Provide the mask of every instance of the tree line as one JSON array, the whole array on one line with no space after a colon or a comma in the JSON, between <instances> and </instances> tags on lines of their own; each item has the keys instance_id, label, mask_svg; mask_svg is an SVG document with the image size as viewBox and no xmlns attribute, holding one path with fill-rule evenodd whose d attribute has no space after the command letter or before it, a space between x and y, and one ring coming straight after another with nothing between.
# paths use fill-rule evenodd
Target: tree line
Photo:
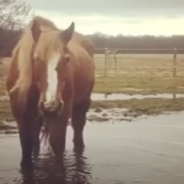
<instances>
[{"instance_id":1,"label":"tree line","mask_svg":"<svg viewBox=\"0 0 184 184\"><path fill-rule=\"evenodd\" d=\"M99 36L94 34L92 35L87 35L94 43L98 53L104 53L105 48L112 49L116 49L120 50L117 52L122 53L132 52L135 53L172 53L174 52L174 48L177 48L177 52L180 53L184 53L184 35L174 35L169 37L159 36L140 36L142 37L136 36L125 36L107 37ZM2 57L6 57L10 56L12 51L14 47L17 43L21 35L22 31L22 30L17 31L13 30L6 30L0 29L0 56ZM145 50L140 51L139 49L148 49L147 51ZM125 49L126 50L121 50L121 49Z\"/></svg>"},{"instance_id":2,"label":"tree line","mask_svg":"<svg viewBox=\"0 0 184 184\"><path fill-rule=\"evenodd\" d=\"M145 52L150 52L155 53L153 52L160 53L158 52L164 53L173 52L176 47L179 53L183 52L184 53L184 43L184 35L161 36L148 35L138 36L126 36L122 35L114 36L104 36L103 34L99 35L98 34L94 34L92 35L88 35L88 37L92 39L96 47L97 48L101 49L102 52L104 52L102 49L106 48L111 49L120 49L118 50L124 49L124 51L118 51L121 52L128 52L128 50L132 50L132 52L140 53L139 52L141 51L139 49L147 49L147 51L143 50L142 53Z\"/></svg>"},{"instance_id":3,"label":"tree line","mask_svg":"<svg viewBox=\"0 0 184 184\"><path fill-rule=\"evenodd\" d=\"M140 52L135 49L157 49L159 50L151 51L152 53L156 52L158 53L160 49L170 49L170 51L160 51L161 52L174 52L171 50L175 48L180 49L184 49L184 35L162 36L145 35L141 36L125 36L120 34L116 36L110 36L100 33L96 33L91 35L85 35L88 37L94 42L96 49L101 49L103 53L105 48L112 49L134 49L134 52ZM33 11L32 11L30 6L24 2L17 0L0 0L0 57L6 57L11 56L11 53L14 47L17 43L25 26L25 21L33 15ZM183 50L178 52L184 52Z\"/></svg>"}]
</instances>

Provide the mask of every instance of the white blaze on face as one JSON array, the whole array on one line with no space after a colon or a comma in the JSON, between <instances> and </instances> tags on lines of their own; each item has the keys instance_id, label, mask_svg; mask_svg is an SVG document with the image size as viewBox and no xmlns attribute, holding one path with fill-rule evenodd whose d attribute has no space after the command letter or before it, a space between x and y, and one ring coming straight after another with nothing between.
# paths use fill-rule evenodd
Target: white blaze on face
<instances>
[{"instance_id":1,"label":"white blaze on face","mask_svg":"<svg viewBox=\"0 0 184 184\"><path fill-rule=\"evenodd\" d=\"M55 97L57 90L58 79L56 69L58 63L61 56L61 55L57 53L48 61L47 70L47 83L48 87L47 85L46 99L46 103L52 103L55 99Z\"/></svg>"}]
</instances>

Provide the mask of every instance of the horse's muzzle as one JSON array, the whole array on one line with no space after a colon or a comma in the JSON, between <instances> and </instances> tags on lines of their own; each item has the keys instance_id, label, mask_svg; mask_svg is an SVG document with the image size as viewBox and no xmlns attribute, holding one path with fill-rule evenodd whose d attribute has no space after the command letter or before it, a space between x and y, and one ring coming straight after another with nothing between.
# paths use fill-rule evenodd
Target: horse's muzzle
<instances>
[{"instance_id":1,"label":"horse's muzzle","mask_svg":"<svg viewBox=\"0 0 184 184\"><path fill-rule=\"evenodd\" d=\"M41 102L40 105L41 110L43 113L43 114L47 116L48 115L55 115L59 114L58 115L62 113L64 105L64 102L62 101L58 102L50 103L45 102Z\"/></svg>"}]
</instances>

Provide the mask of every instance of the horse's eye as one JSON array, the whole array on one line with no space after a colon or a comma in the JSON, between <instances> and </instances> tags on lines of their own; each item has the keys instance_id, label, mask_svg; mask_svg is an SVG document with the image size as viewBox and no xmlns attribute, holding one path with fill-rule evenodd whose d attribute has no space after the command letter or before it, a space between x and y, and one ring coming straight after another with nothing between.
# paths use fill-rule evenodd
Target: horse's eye
<instances>
[{"instance_id":1,"label":"horse's eye","mask_svg":"<svg viewBox=\"0 0 184 184\"><path fill-rule=\"evenodd\" d=\"M70 57L69 56L65 56L63 59L64 63L68 63L70 59Z\"/></svg>"},{"instance_id":2,"label":"horse's eye","mask_svg":"<svg viewBox=\"0 0 184 184\"><path fill-rule=\"evenodd\" d=\"M55 70L58 71L60 67L66 66L64 65L67 64L69 62L70 58L69 56L63 56L65 57L61 57L63 58L59 61Z\"/></svg>"},{"instance_id":3,"label":"horse's eye","mask_svg":"<svg viewBox=\"0 0 184 184\"><path fill-rule=\"evenodd\" d=\"M34 59L34 65L36 65L40 62L39 61L36 57L36 59Z\"/></svg>"}]
</instances>

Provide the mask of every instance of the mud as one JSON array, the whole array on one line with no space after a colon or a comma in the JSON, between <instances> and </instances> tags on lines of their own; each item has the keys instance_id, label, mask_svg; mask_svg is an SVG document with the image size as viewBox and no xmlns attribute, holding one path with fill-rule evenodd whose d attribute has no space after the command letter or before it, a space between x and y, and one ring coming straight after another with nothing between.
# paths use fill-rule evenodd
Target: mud
<instances>
[{"instance_id":1,"label":"mud","mask_svg":"<svg viewBox=\"0 0 184 184\"><path fill-rule=\"evenodd\" d=\"M157 117L150 117L149 119L139 118L129 123L125 122L119 123L88 123L86 126L84 135L86 147L83 153L81 152L74 152L72 143L73 133L71 126L68 126L66 149L62 163L55 163L54 159L43 148L39 158L35 163L34 172L30 173L24 174L19 171L19 163L21 154L18 135L0 135L0 158L1 162L0 167L0 183L5 184L21 184L25 183L34 184L62 184L126 184L164 184L183 183L184 177L183 173L184 165L184 158L183 154L184 150L184 130L183 119L184 113L175 113L171 115L160 115Z\"/></svg>"},{"instance_id":2,"label":"mud","mask_svg":"<svg viewBox=\"0 0 184 184\"><path fill-rule=\"evenodd\" d=\"M170 113L174 111L183 111L184 109L184 102L183 104L184 98L172 99L153 99L149 98L147 99L141 99L121 100L117 100L97 101L93 101L92 106L92 108L100 109L98 108L105 109L120 108L128 109L128 112L127 110L126 115L132 117L132 116L151 115L158 115L164 113Z\"/></svg>"},{"instance_id":3,"label":"mud","mask_svg":"<svg viewBox=\"0 0 184 184\"><path fill-rule=\"evenodd\" d=\"M114 120L119 122L123 121L127 121L129 122L138 117L145 116L156 116L160 114L168 114L174 112L184 111L184 102L183 104L184 99L181 94L175 95L173 99L171 94L163 94L163 96L160 94L152 96L144 95L137 95L115 94L108 94L106 100L105 94L95 94L95 92L92 96L91 110L88 112L87 119L91 122L113 122ZM0 101L0 130L7 130L14 129L15 123L9 123L15 120L14 119L10 110L9 101L4 96L4 100Z\"/></svg>"}]
</instances>

